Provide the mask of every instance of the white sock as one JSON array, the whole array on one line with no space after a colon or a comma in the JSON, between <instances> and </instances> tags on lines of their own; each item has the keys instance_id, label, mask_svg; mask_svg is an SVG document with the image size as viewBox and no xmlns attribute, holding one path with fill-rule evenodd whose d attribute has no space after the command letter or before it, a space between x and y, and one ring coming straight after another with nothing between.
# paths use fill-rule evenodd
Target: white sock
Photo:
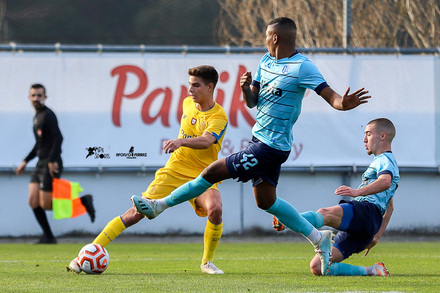
<instances>
[{"instance_id":1,"label":"white sock","mask_svg":"<svg viewBox=\"0 0 440 293\"><path fill-rule=\"evenodd\" d=\"M321 235L320 231L315 228L314 227L310 234L305 237L311 242L311 243L316 244L321 240L322 235Z\"/></svg>"},{"instance_id":2,"label":"white sock","mask_svg":"<svg viewBox=\"0 0 440 293\"><path fill-rule=\"evenodd\" d=\"M156 200L157 206L157 211L159 212L164 210L168 208L169 208L169 207L166 202L164 198L160 199L158 199Z\"/></svg>"}]
</instances>

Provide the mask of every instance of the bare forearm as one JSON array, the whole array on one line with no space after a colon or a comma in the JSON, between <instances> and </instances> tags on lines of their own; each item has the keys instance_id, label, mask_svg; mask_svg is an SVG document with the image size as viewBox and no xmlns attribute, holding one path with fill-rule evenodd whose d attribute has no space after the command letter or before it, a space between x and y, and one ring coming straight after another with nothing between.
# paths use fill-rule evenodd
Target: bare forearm
<instances>
[{"instance_id":1,"label":"bare forearm","mask_svg":"<svg viewBox=\"0 0 440 293\"><path fill-rule=\"evenodd\" d=\"M173 152L179 148L180 147L187 147L195 149L205 149L209 148L212 144L216 142L216 139L212 134L205 132L202 136L190 138L180 138L166 141L163 148L165 152L165 153L169 153Z\"/></svg>"},{"instance_id":2,"label":"bare forearm","mask_svg":"<svg viewBox=\"0 0 440 293\"><path fill-rule=\"evenodd\" d=\"M330 87L327 87L322 90L320 95L335 109L340 110L344 110L342 103L342 96L340 95L336 92Z\"/></svg>"},{"instance_id":3,"label":"bare forearm","mask_svg":"<svg viewBox=\"0 0 440 293\"><path fill-rule=\"evenodd\" d=\"M383 216L383 220L380 228L376 234L375 237L376 241L377 240L382 236L386 229L388 225L394 209L393 204L393 199L391 198L388 205L387 209L384 214Z\"/></svg>"},{"instance_id":4,"label":"bare forearm","mask_svg":"<svg viewBox=\"0 0 440 293\"><path fill-rule=\"evenodd\" d=\"M250 108L256 107L258 99L257 96L251 88L253 87L251 86L242 89L243 95L244 101L245 99L246 105Z\"/></svg>"},{"instance_id":5,"label":"bare forearm","mask_svg":"<svg viewBox=\"0 0 440 293\"><path fill-rule=\"evenodd\" d=\"M368 91L361 88L352 93L348 93L350 92L350 86L342 96L329 87L325 87L321 92L320 95L334 108L338 110L343 110L341 111L349 110L355 108L360 105L368 102L368 99L372 97L368 95Z\"/></svg>"},{"instance_id":6,"label":"bare forearm","mask_svg":"<svg viewBox=\"0 0 440 293\"><path fill-rule=\"evenodd\" d=\"M390 187L390 183L387 181L378 179L372 183L362 187L360 189L359 188L356 196L366 196L378 193L388 189Z\"/></svg>"},{"instance_id":7,"label":"bare forearm","mask_svg":"<svg viewBox=\"0 0 440 293\"><path fill-rule=\"evenodd\" d=\"M384 174L379 176L379 178L370 184L357 189L349 187L344 185L339 187L335 190L335 194L337 195L355 197L362 196L366 196L378 193L388 189L391 185L391 176L388 174Z\"/></svg>"},{"instance_id":8,"label":"bare forearm","mask_svg":"<svg viewBox=\"0 0 440 293\"><path fill-rule=\"evenodd\" d=\"M255 107L257 105L258 99L259 88L255 87L256 86L251 85L252 81L252 75L250 71L248 71L243 74L240 78L240 86L242 90L243 94L243 97L248 107L251 108Z\"/></svg>"},{"instance_id":9,"label":"bare forearm","mask_svg":"<svg viewBox=\"0 0 440 293\"><path fill-rule=\"evenodd\" d=\"M212 141L209 138L202 136L194 138L182 138L178 140L181 140L181 146L187 147L195 149L206 149L210 146L212 145Z\"/></svg>"}]
</instances>

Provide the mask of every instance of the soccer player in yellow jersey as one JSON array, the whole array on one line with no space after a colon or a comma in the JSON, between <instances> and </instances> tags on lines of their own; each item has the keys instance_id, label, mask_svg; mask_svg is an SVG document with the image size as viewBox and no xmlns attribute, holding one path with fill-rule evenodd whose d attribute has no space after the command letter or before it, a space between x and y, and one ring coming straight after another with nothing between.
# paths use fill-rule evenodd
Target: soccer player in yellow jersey
<instances>
[{"instance_id":1,"label":"soccer player in yellow jersey","mask_svg":"<svg viewBox=\"0 0 440 293\"><path fill-rule=\"evenodd\" d=\"M164 197L181 185L196 178L209 164L217 159L228 122L226 113L221 106L214 101L213 96L214 90L218 80L218 73L214 67L205 65L188 69L189 79L189 96L183 101L183 112L181 120L181 126L178 138L166 141L163 148L166 153L172 153L165 166L156 172L155 178L142 196L152 199L159 199ZM218 269L213 263L214 254L222 234L222 202L220 192L215 184L200 196L189 201L195 210L196 214L202 217L208 216L204 236L204 252L201 265L201 272L211 274L223 274L222 270ZM111 220L93 242L105 246L118 236L121 232L145 218L145 216L137 212L136 207L131 207L122 216L118 216ZM82 272L75 258L69 265L68 271Z\"/></svg>"}]
</instances>

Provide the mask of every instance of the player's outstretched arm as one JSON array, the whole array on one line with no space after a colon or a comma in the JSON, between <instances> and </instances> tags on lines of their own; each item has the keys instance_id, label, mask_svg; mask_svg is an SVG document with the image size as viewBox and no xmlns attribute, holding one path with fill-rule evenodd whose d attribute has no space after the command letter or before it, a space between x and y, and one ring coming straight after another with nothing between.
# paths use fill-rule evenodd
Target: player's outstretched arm
<instances>
[{"instance_id":1,"label":"player's outstretched arm","mask_svg":"<svg viewBox=\"0 0 440 293\"><path fill-rule=\"evenodd\" d=\"M335 190L335 195L345 196L356 197L361 196L365 196L378 193L388 189L391 185L392 178L390 174L382 174L373 182L369 184L357 189L352 188L344 185L339 187Z\"/></svg>"},{"instance_id":2,"label":"player's outstretched arm","mask_svg":"<svg viewBox=\"0 0 440 293\"><path fill-rule=\"evenodd\" d=\"M363 88L361 88L354 92L350 94L350 86L346 91L343 96L340 95L336 92L330 87L326 87L321 91L320 95L334 108L338 110L342 110L343 111L352 109L360 105L368 102L368 99L372 97L368 95L368 91Z\"/></svg>"},{"instance_id":3,"label":"player's outstretched arm","mask_svg":"<svg viewBox=\"0 0 440 293\"><path fill-rule=\"evenodd\" d=\"M191 148L196 149L206 149L217 141L217 140L213 134L206 132L204 132L202 136L191 138L180 138L166 141L163 148L166 154L167 153L171 153L178 149L178 148L182 146Z\"/></svg>"}]
</instances>

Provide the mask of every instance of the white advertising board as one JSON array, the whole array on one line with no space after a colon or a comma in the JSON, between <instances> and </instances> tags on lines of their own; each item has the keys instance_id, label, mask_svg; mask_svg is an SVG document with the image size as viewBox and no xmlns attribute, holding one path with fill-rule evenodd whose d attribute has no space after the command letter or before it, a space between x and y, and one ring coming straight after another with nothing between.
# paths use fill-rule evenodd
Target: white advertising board
<instances>
[{"instance_id":1,"label":"white advertising board","mask_svg":"<svg viewBox=\"0 0 440 293\"><path fill-rule=\"evenodd\" d=\"M246 71L254 72L262 55L231 54L191 54L73 53L4 53L0 54L0 138L0 167L16 167L31 149L34 143L32 128L33 107L27 98L30 85L37 82L46 85L48 98L47 105L56 113L64 139L62 146L64 165L70 167L107 166L162 166L170 156L162 152L162 145L165 140L177 137L179 130L180 101L187 96L188 68L203 64L209 64L216 67L220 75L215 97L224 108L230 119L220 158L242 149L251 137L251 128L254 121L255 109L248 109L243 102L238 78ZM303 102L302 114L294 128L294 143L290 157L284 166L325 166L368 165L372 158L366 155L363 144L363 130L367 122L377 117L387 117L395 123L397 132L393 150L400 166L437 166L436 145L439 130L435 128L436 120L436 79L436 56L421 56L367 55L363 56L333 55L308 55L310 59L316 64L332 88L342 95L349 85L352 91L364 86L372 96L370 102L351 111L341 112L333 109L321 98L313 92L307 92Z\"/></svg>"}]
</instances>

